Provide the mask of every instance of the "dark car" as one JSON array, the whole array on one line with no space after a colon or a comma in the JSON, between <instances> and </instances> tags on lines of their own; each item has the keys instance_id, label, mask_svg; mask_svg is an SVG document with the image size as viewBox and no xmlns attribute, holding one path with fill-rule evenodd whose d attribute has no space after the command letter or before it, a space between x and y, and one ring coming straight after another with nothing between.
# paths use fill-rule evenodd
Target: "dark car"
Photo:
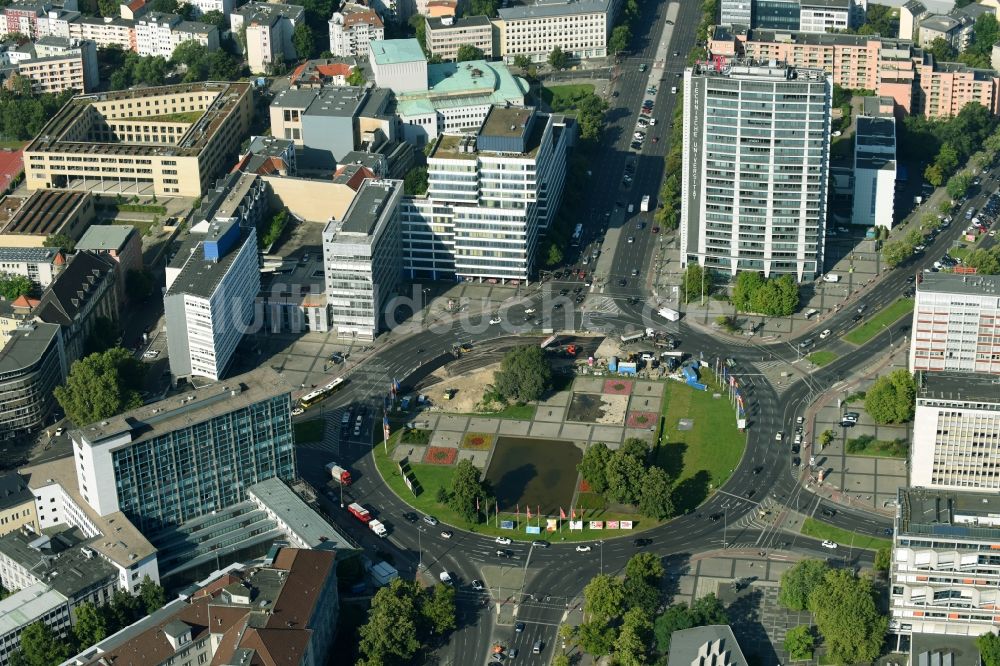
<instances>
[{"instance_id":1,"label":"dark car","mask_svg":"<svg viewBox=\"0 0 1000 666\"><path fill-rule=\"evenodd\" d=\"M520 621L519 621L515 623L515 631L516 633L520 633L524 631L525 627L525 623Z\"/></svg>"},{"instance_id":2,"label":"dark car","mask_svg":"<svg viewBox=\"0 0 1000 666\"><path fill-rule=\"evenodd\" d=\"M745 494L746 499L751 499L756 493L756 489L749 489Z\"/></svg>"},{"instance_id":3,"label":"dark car","mask_svg":"<svg viewBox=\"0 0 1000 666\"><path fill-rule=\"evenodd\" d=\"M800 458L796 457L792 458L792 463L793 467L798 467L802 463L801 462Z\"/></svg>"},{"instance_id":4,"label":"dark car","mask_svg":"<svg viewBox=\"0 0 1000 666\"><path fill-rule=\"evenodd\" d=\"M633 540L633 545L636 547L644 547L652 544L652 539L648 538L637 538Z\"/></svg>"},{"instance_id":5,"label":"dark car","mask_svg":"<svg viewBox=\"0 0 1000 666\"><path fill-rule=\"evenodd\" d=\"M828 517L834 517L837 513L835 509L829 508L824 508L820 511L822 515Z\"/></svg>"},{"instance_id":6,"label":"dark car","mask_svg":"<svg viewBox=\"0 0 1000 666\"><path fill-rule=\"evenodd\" d=\"M791 448L791 452L794 454L798 454L799 452L799 446L793 444Z\"/></svg>"},{"instance_id":7,"label":"dark car","mask_svg":"<svg viewBox=\"0 0 1000 666\"><path fill-rule=\"evenodd\" d=\"M857 322L862 320L863 316L861 314L857 314L852 317L852 322Z\"/></svg>"},{"instance_id":8,"label":"dark car","mask_svg":"<svg viewBox=\"0 0 1000 666\"><path fill-rule=\"evenodd\" d=\"M724 514L722 513L714 513L709 516L709 517L711 521L716 522L722 518Z\"/></svg>"},{"instance_id":9,"label":"dark car","mask_svg":"<svg viewBox=\"0 0 1000 666\"><path fill-rule=\"evenodd\" d=\"M753 468L752 472L754 475L758 475L764 470L763 466L758 466L754 468Z\"/></svg>"},{"instance_id":10,"label":"dark car","mask_svg":"<svg viewBox=\"0 0 1000 666\"><path fill-rule=\"evenodd\" d=\"M620 279L618 283L619 286L621 287L625 287L627 284L627 280L625 279Z\"/></svg>"},{"instance_id":11,"label":"dark car","mask_svg":"<svg viewBox=\"0 0 1000 666\"><path fill-rule=\"evenodd\" d=\"M408 522L413 523L418 521L418 517L415 513L411 512L403 513L403 518Z\"/></svg>"},{"instance_id":12,"label":"dark car","mask_svg":"<svg viewBox=\"0 0 1000 666\"><path fill-rule=\"evenodd\" d=\"M566 296L569 292L569 290L565 288L561 289L560 288L559 295L562 296Z\"/></svg>"}]
</instances>

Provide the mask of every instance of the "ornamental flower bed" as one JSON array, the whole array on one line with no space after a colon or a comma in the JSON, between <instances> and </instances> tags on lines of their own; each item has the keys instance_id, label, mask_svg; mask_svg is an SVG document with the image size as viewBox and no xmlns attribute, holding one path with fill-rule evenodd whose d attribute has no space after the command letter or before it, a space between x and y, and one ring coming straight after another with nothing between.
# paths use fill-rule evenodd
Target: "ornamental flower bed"
<instances>
[{"instance_id":1,"label":"ornamental flower bed","mask_svg":"<svg viewBox=\"0 0 1000 666\"><path fill-rule=\"evenodd\" d=\"M610 379L605 381L602 392L606 394L617 395L630 395L633 387L633 382L628 380Z\"/></svg>"},{"instance_id":2,"label":"ornamental flower bed","mask_svg":"<svg viewBox=\"0 0 1000 666\"><path fill-rule=\"evenodd\" d=\"M462 448L478 450L486 450L490 449L493 443L493 435L481 433L466 433L463 438L461 444Z\"/></svg>"},{"instance_id":3,"label":"ornamental flower bed","mask_svg":"<svg viewBox=\"0 0 1000 666\"><path fill-rule=\"evenodd\" d=\"M423 460L424 463L446 465L452 465L456 461L458 450L450 447L442 447L432 446L427 448Z\"/></svg>"},{"instance_id":4,"label":"ornamental flower bed","mask_svg":"<svg viewBox=\"0 0 1000 666\"><path fill-rule=\"evenodd\" d=\"M590 488L589 483L585 480L581 479L580 483L578 488L580 492L590 492Z\"/></svg>"},{"instance_id":5,"label":"ornamental flower bed","mask_svg":"<svg viewBox=\"0 0 1000 666\"><path fill-rule=\"evenodd\" d=\"M652 426L656 423L657 416L654 412L644 411L633 411L627 414L626 425L631 428L648 428Z\"/></svg>"}]
</instances>

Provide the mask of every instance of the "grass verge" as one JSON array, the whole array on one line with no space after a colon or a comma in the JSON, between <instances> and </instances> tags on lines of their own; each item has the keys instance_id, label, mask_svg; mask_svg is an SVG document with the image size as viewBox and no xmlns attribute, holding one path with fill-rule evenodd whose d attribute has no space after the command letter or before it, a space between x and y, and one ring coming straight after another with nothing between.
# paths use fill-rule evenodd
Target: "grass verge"
<instances>
[{"instance_id":1,"label":"grass verge","mask_svg":"<svg viewBox=\"0 0 1000 666\"><path fill-rule=\"evenodd\" d=\"M728 403L726 394L706 370L702 375L702 381L708 385L708 391L699 391L679 382L671 381L665 382L663 414L664 422L662 441L654 453L656 463L665 469L674 481L674 503L678 513L690 511L700 504L716 489L726 482L741 459L746 444L746 435L737 429L735 410ZM694 426L689 430L679 430L678 425L681 418L691 419ZM712 397L716 393L723 393L721 398Z\"/></svg>"},{"instance_id":2,"label":"grass verge","mask_svg":"<svg viewBox=\"0 0 1000 666\"><path fill-rule=\"evenodd\" d=\"M454 466L424 464L410 460L410 469L422 488L422 492L416 498L406 486L397 464L390 458L400 436L398 432L391 435L388 445L388 453L380 443L373 448L373 457L380 474L391 490L405 502L420 512L437 517L442 523L476 533L492 536L507 536L515 540L528 541L535 539L545 539L553 541L584 541L603 538L625 537L656 526L660 523L631 514L609 512L602 509L585 509L577 517L586 521L633 520L634 530L593 530L588 527L579 531L570 531L567 523L562 521L562 531L546 533L543 519L541 535L526 534L523 530L526 524L525 517L520 515L520 529L506 530L494 526L494 519L487 523L470 525L451 508L436 501L439 488L450 489ZM517 520L516 515L501 511L499 520ZM389 523L403 518L395 516L386 516ZM537 525L534 516L530 524Z\"/></svg>"},{"instance_id":3,"label":"grass verge","mask_svg":"<svg viewBox=\"0 0 1000 666\"><path fill-rule=\"evenodd\" d=\"M306 442L317 442L323 439L325 427L325 420L322 418L312 420L296 422L293 425L295 442L299 443Z\"/></svg>"},{"instance_id":4,"label":"grass verge","mask_svg":"<svg viewBox=\"0 0 1000 666\"><path fill-rule=\"evenodd\" d=\"M551 107L553 111L562 112L575 111L580 99L594 92L594 84L572 84L566 85L541 86L540 93L542 100Z\"/></svg>"},{"instance_id":5,"label":"grass verge","mask_svg":"<svg viewBox=\"0 0 1000 666\"><path fill-rule=\"evenodd\" d=\"M466 416L499 418L515 420L533 420L536 412L536 406L528 404L514 404L508 406L501 410L493 412L481 412L466 414Z\"/></svg>"},{"instance_id":6,"label":"grass verge","mask_svg":"<svg viewBox=\"0 0 1000 666\"><path fill-rule=\"evenodd\" d=\"M898 300L872 317L867 321L853 329L843 336L844 340L852 344L861 345L867 342L880 333L884 327L888 327L913 310L914 304L913 299L905 298Z\"/></svg>"},{"instance_id":7,"label":"grass verge","mask_svg":"<svg viewBox=\"0 0 1000 666\"><path fill-rule=\"evenodd\" d=\"M832 525L814 518L806 518L803 523L801 533L804 535L835 542L842 547L852 546L856 548L871 550L878 550L879 548L891 546L891 540L882 538L858 534Z\"/></svg>"},{"instance_id":8,"label":"grass verge","mask_svg":"<svg viewBox=\"0 0 1000 666\"><path fill-rule=\"evenodd\" d=\"M815 365L821 367L828 364L838 358L837 354L831 351L825 350L814 352L808 355L808 360Z\"/></svg>"},{"instance_id":9,"label":"grass verge","mask_svg":"<svg viewBox=\"0 0 1000 666\"><path fill-rule=\"evenodd\" d=\"M847 440L846 451L847 455L877 457L908 458L908 445L905 439L899 439L891 441L878 440L868 434Z\"/></svg>"}]
</instances>

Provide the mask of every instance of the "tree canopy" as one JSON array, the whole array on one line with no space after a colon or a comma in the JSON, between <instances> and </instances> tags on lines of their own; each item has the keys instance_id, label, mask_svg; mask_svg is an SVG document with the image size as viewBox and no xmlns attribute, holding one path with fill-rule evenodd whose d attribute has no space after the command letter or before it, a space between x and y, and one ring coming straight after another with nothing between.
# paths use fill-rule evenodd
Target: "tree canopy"
<instances>
[{"instance_id":1,"label":"tree canopy","mask_svg":"<svg viewBox=\"0 0 1000 666\"><path fill-rule=\"evenodd\" d=\"M603 442L597 442L590 445L586 450L577 468L584 480L589 486L591 491L602 494L607 488L607 465L612 456L611 450Z\"/></svg>"},{"instance_id":2,"label":"tree canopy","mask_svg":"<svg viewBox=\"0 0 1000 666\"><path fill-rule=\"evenodd\" d=\"M471 44L464 44L459 47L456 56L457 62L462 62L476 60L483 60L485 55L483 50Z\"/></svg>"},{"instance_id":3,"label":"tree canopy","mask_svg":"<svg viewBox=\"0 0 1000 666\"><path fill-rule=\"evenodd\" d=\"M614 28L608 41L608 50L611 55L616 55L626 50L631 42L632 36L630 28L627 24L622 24Z\"/></svg>"},{"instance_id":4,"label":"tree canopy","mask_svg":"<svg viewBox=\"0 0 1000 666\"><path fill-rule=\"evenodd\" d=\"M729 624L728 618L721 602L716 595L711 593L696 600L690 607L686 603L675 604L667 608L653 623L653 632L658 652L665 654L669 652L670 640L674 631L695 627L717 624Z\"/></svg>"},{"instance_id":5,"label":"tree canopy","mask_svg":"<svg viewBox=\"0 0 1000 666\"><path fill-rule=\"evenodd\" d=\"M463 517L467 522L474 523L480 522L482 515L479 509L485 506L484 500L488 497L488 493L480 479L480 472L469 459L462 459L456 466L452 478L448 501L449 506Z\"/></svg>"},{"instance_id":6,"label":"tree canopy","mask_svg":"<svg viewBox=\"0 0 1000 666\"><path fill-rule=\"evenodd\" d=\"M812 589L809 599L809 609L813 614L816 625L823 637L828 656L840 664L851 664L874 661L880 653L885 633L888 627L888 619L879 613L875 600L875 596L870 579L856 576L852 571L840 569L827 571L821 584Z\"/></svg>"},{"instance_id":7,"label":"tree canopy","mask_svg":"<svg viewBox=\"0 0 1000 666\"><path fill-rule=\"evenodd\" d=\"M297 56L301 59L307 59L315 56L317 52L317 43L318 41L313 33L312 28L304 22L300 22L295 27L293 31L292 40Z\"/></svg>"},{"instance_id":8,"label":"tree canopy","mask_svg":"<svg viewBox=\"0 0 1000 666\"><path fill-rule=\"evenodd\" d=\"M171 63L177 66L183 66L186 70L183 81L188 82L194 82L210 80L235 80L242 75L243 66L236 57L220 49L215 51L209 52L206 47L194 40L188 40L178 45L172 54Z\"/></svg>"},{"instance_id":9,"label":"tree canopy","mask_svg":"<svg viewBox=\"0 0 1000 666\"><path fill-rule=\"evenodd\" d=\"M410 169L404 176L404 193L409 196L419 196L426 193L429 185L428 176L428 170L426 166L418 165Z\"/></svg>"},{"instance_id":10,"label":"tree canopy","mask_svg":"<svg viewBox=\"0 0 1000 666\"><path fill-rule=\"evenodd\" d=\"M916 383L912 374L906 369L901 368L890 373L879 377L865 395L865 409L878 424L892 424L908 422L913 419L915 409Z\"/></svg>"},{"instance_id":11,"label":"tree canopy","mask_svg":"<svg viewBox=\"0 0 1000 666\"><path fill-rule=\"evenodd\" d=\"M523 403L539 399L550 386L552 375L548 360L539 345L525 345L516 348L507 353L501 362L501 367L494 373L494 387L497 393L506 400Z\"/></svg>"},{"instance_id":12,"label":"tree canopy","mask_svg":"<svg viewBox=\"0 0 1000 666\"><path fill-rule=\"evenodd\" d=\"M799 562L782 574L779 591L778 603L789 609L799 611L806 610L812 591L822 583L829 566L824 561L813 559L807 559Z\"/></svg>"},{"instance_id":13,"label":"tree canopy","mask_svg":"<svg viewBox=\"0 0 1000 666\"><path fill-rule=\"evenodd\" d=\"M976 640L976 645L980 652L980 656L984 666L1000 666L1000 636L992 633L986 633L979 636Z\"/></svg>"},{"instance_id":14,"label":"tree canopy","mask_svg":"<svg viewBox=\"0 0 1000 666\"><path fill-rule=\"evenodd\" d=\"M683 297L687 303L706 298L712 293L714 278L713 274L698 264L694 263L690 263L685 270L683 280Z\"/></svg>"},{"instance_id":15,"label":"tree canopy","mask_svg":"<svg viewBox=\"0 0 1000 666\"><path fill-rule=\"evenodd\" d=\"M971 251L966 257L964 263L967 267L975 268L978 274L984 274L993 275L1000 274L1000 246L994 246L986 249L978 248Z\"/></svg>"},{"instance_id":16,"label":"tree canopy","mask_svg":"<svg viewBox=\"0 0 1000 666\"><path fill-rule=\"evenodd\" d=\"M548 58L548 63L553 69L560 70L565 69L568 64L568 56L560 47L556 46L550 51Z\"/></svg>"},{"instance_id":17,"label":"tree canopy","mask_svg":"<svg viewBox=\"0 0 1000 666\"><path fill-rule=\"evenodd\" d=\"M95 353L78 360L72 364L66 384L55 388L55 397L73 423L80 427L140 406L142 401L139 391L146 367L123 348L115 347L100 353Z\"/></svg>"},{"instance_id":18,"label":"tree canopy","mask_svg":"<svg viewBox=\"0 0 1000 666\"><path fill-rule=\"evenodd\" d=\"M498 14L498 10L500 6L500 0L470 0L468 16L475 16L482 15L491 18L496 18Z\"/></svg>"},{"instance_id":19,"label":"tree canopy","mask_svg":"<svg viewBox=\"0 0 1000 666\"><path fill-rule=\"evenodd\" d=\"M40 621L29 625L22 631L19 638L20 646L12 655L9 663L13 666L49 666L63 662L71 656L69 644L58 637L48 625Z\"/></svg>"},{"instance_id":20,"label":"tree canopy","mask_svg":"<svg viewBox=\"0 0 1000 666\"><path fill-rule=\"evenodd\" d=\"M798 286L793 276L787 274L765 279L761 273L750 271L738 273L733 292L733 303L738 310L770 316L787 316L792 314L798 306L799 300Z\"/></svg>"},{"instance_id":21,"label":"tree canopy","mask_svg":"<svg viewBox=\"0 0 1000 666\"><path fill-rule=\"evenodd\" d=\"M0 295L9 300L13 300L22 295L30 293L34 286L31 280L25 276L21 275L0 273Z\"/></svg>"},{"instance_id":22,"label":"tree canopy","mask_svg":"<svg viewBox=\"0 0 1000 666\"><path fill-rule=\"evenodd\" d=\"M417 582L396 579L376 593L372 600L366 623L359 630L360 637L359 648L363 657L358 663L363 666L386 666L408 663L433 636L439 636L455 628L456 624L455 589L441 584L423 590Z\"/></svg>"}]
</instances>

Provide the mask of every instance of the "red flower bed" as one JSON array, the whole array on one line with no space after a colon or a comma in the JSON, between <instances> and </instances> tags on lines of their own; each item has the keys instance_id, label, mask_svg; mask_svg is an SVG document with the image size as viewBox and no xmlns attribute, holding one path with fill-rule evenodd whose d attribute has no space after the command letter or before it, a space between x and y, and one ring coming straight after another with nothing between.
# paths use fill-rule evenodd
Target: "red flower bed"
<instances>
[{"instance_id":1,"label":"red flower bed","mask_svg":"<svg viewBox=\"0 0 1000 666\"><path fill-rule=\"evenodd\" d=\"M632 411L627 416L626 421L626 425L631 428L648 428L652 426L656 423L657 416L656 413L647 411Z\"/></svg>"},{"instance_id":2,"label":"red flower bed","mask_svg":"<svg viewBox=\"0 0 1000 666\"><path fill-rule=\"evenodd\" d=\"M590 488L589 483L585 480L581 479L580 483L579 484L579 491L582 492L590 492Z\"/></svg>"},{"instance_id":3,"label":"red flower bed","mask_svg":"<svg viewBox=\"0 0 1000 666\"><path fill-rule=\"evenodd\" d=\"M604 382L602 393L616 395L628 395L631 393L633 386L633 382L628 380L610 379Z\"/></svg>"},{"instance_id":4,"label":"red flower bed","mask_svg":"<svg viewBox=\"0 0 1000 666\"><path fill-rule=\"evenodd\" d=\"M424 463L446 465L453 465L457 457L458 450L450 447L443 447L429 446L426 450L423 460Z\"/></svg>"}]
</instances>

